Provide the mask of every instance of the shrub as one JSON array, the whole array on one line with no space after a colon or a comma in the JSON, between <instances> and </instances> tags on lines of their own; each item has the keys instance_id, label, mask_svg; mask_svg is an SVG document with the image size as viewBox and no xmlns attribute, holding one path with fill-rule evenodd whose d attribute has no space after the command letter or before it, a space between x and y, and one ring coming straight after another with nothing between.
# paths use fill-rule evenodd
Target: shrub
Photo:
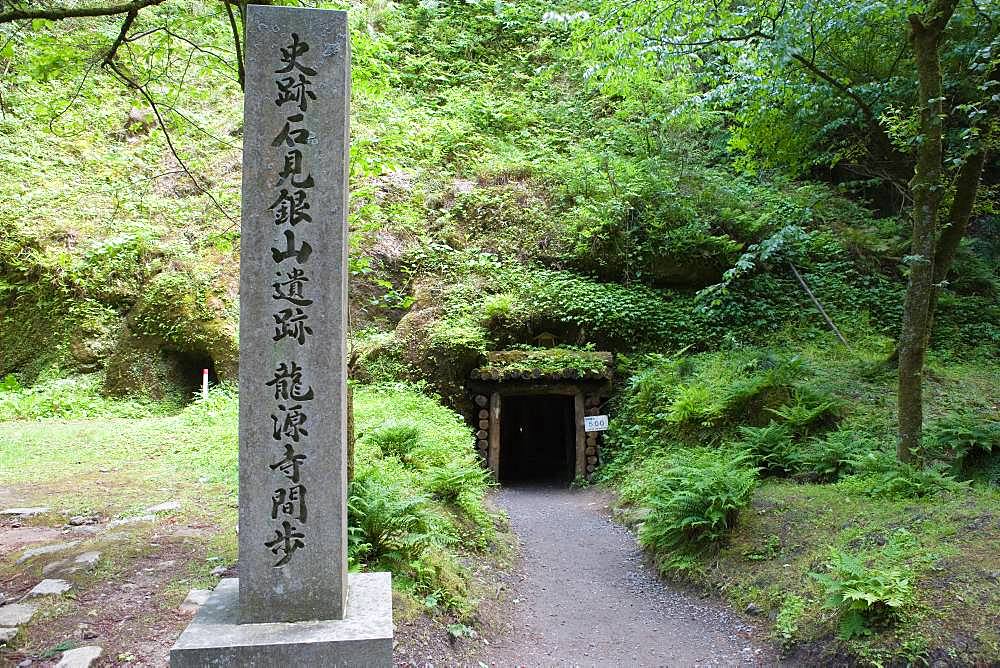
<instances>
[{"instance_id":1,"label":"shrub","mask_svg":"<svg viewBox=\"0 0 1000 668\"><path fill-rule=\"evenodd\" d=\"M775 415L782 421L797 435L807 435L820 424L831 421L838 415L841 409L841 401L823 392L803 387L798 387L793 391L792 400L776 409L769 408L765 409Z\"/></svg>"},{"instance_id":2,"label":"shrub","mask_svg":"<svg viewBox=\"0 0 1000 668\"><path fill-rule=\"evenodd\" d=\"M912 573L909 569L882 563L879 557L874 558L872 564L866 564L862 558L832 548L827 574L810 573L810 577L820 583L827 598L825 605L838 611L840 615L839 634L843 639L849 639L857 635L869 635L872 631L871 625L887 625L895 622L901 610L913 600Z\"/></svg>"},{"instance_id":3,"label":"shrub","mask_svg":"<svg viewBox=\"0 0 1000 668\"><path fill-rule=\"evenodd\" d=\"M890 500L928 497L943 493L953 493L967 488L968 484L960 482L948 473L947 467L942 464L923 467L901 462L895 459L891 454L883 452L870 452L850 461L850 465L857 473L843 479L839 484L844 490L855 494Z\"/></svg>"},{"instance_id":4,"label":"shrub","mask_svg":"<svg viewBox=\"0 0 1000 668\"><path fill-rule=\"evenodd\" d=\"M419 557L432 539L430 531L431 519L428 513L426 497L381 479L372 469L352 481L348 500L350 553L353 558L368 564L384 564L398 568L406 566Z\"/></svg>"},{"instance_id":5,"label":"shrub","mask_svg":"<svg viewBox=\"0 0 1000 668\"><path fill-rule=\"evenodd\" d=\"M967 477L974 477L977 471L990 468L990 460L995 454L1000 454L1000 421L987 419L974 413L966 412L959 412L949 414L930 425L926 431L926 446L929 452L951 458L954 472ZM991 480L988 475L987 480L993 484L1000 484L1000 477Z\"/></svg>"},{"instance_id":6,"label":"shrub","mask_svg":"<svg viewBox=\"0 0 1000 668\"><path fill-rule=\"evenodd\" d=\"M475 464L454 462L445 466L432 469L427 472L427 487L435 498L448 503L457 503L463 492L467 491L474 492L480 490L487 484L488 474L483 468Z\"/></svg>"},{"instance_id":7,"label":"shrub","mask_svg":"<svg viewBox=\"0 0 1000 668\"><path fill-rule=\"evenodd\" d=\"M786 425L772 422L765 427L754 427L740 426L739 431L741 438L735 445L744 450L756 466L763 470L773 474L784 475L793 469L795 453L791 438L791 431Z\"/></svg>"},{"instance_id":8,"label":"shrub","mask_svg":"<svg viewBox=\"0 0 1000 668\"><path fill-rule=\"evenodd\" d=\"M646 502L651 511L639 532L640 543L658 556L663 568L670 569L671 552L690 553L712 546L725 538L736 522L739 511L747 507L757 483L757 472L746 465L745 458L732 452L705 450L685 450L668 459L668 468L659 475Z\"/></svg>"},{"instance_id":9,"label":"shrub","mask_svg":"<svg viewBox=\"0 0 1000 668\"><path fill-rule=\"evenodd\" d=\"M408 422L388 422L366 436L368 441L379 448L383 455L394 455L403 460L417 446L420 435L420 427Z\"/></svg>"},{"instance_id":10,"label":"shrub","mask_svg":"<svg viewBox=\"0 0 1000 668\"><path fill-rule=\"evenodd\" d=\"M849 430L831 432L823 438L815 437L811 439L810 445L796 453L794 466L797 473L813 481L827 483L836 481L854 470L855 462L866 453L874 450L878 446L874 441Z\"/></svg>"}]
</instances>

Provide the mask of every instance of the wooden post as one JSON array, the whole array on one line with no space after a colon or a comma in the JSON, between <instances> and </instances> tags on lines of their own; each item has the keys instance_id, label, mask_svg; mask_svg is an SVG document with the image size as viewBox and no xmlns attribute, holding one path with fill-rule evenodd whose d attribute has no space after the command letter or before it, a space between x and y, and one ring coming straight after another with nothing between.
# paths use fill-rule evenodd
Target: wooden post
<instances>
[{"instance_id":1,"label":"wooden post","mask_svg":"<svg viewBox=\"0 0 1000 668\"><path fill-rule=\"evenodd\" d=\"M488 465L496 481L500 482L500 474L499 463L501 440L501 398L499 392L492 392L490 396L490 414L489 418L490 424L488 439L489 438Z\"/></svg>"},{"instance_id":2,"label":"wooden post","mask_svg":"<svg viewBox=\"0 0 1000 668\"><path fill-rule=\"evenodd\" d=\"M575 465L575 476L578 478L586 478L586 465L584 420L585 412L584 398L582 393L578 392L574 395L575 421Z\"/></svg>"}]
</instances>

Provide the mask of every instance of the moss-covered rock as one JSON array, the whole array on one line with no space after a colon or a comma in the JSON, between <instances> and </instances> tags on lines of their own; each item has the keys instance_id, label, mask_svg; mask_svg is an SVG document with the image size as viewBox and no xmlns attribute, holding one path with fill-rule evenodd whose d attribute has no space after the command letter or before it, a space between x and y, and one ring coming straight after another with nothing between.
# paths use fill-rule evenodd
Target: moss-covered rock
<instances>
[{"instance_id":1,"label":"moss-covered rock","mask_svg":"<svg viewBox=\"0 0 1000 668\"><path fill-rule=\"evenodd\" d=\"M178 358L162 349L158 340L152 338L137 336L128 331L118 342L114 353L107 363L103 393L110 396L142 398L161 400L172 398L181 401L186 400L184 388L191 383L185 378L184 369Z\"/></svg>"},{"instance_id":2,"label":"moss-covered rock","mask_svg":"<svg viewBox=\"0 0 1000 668\"><path fill-rule=\"evenodd\" d=\"M448 312L445 307L430 305L412 309L401 319L393 333L388 336L373 336L356 345L351 377L364 382L398 380L424 382L448 404L457 405L464 396L464 386L470 372L484 362L487 346L486 331L468 316Z\"/></svg>"},{"instance_id":3,"label":"moss-covered rock","mask_svg":"<svg viewBox=\"0 0 1000 668\"><path fill-rule=\"evenodd\" d=\"M226 302L216 292L208 281L189 272L173 271L159 274L150 281L129 317L129 328L139 337L156 342L166 351L211 358L219 380L236 380L239 360L238 325L236 318L230 317Z\"/></svg>"}]
</instances>

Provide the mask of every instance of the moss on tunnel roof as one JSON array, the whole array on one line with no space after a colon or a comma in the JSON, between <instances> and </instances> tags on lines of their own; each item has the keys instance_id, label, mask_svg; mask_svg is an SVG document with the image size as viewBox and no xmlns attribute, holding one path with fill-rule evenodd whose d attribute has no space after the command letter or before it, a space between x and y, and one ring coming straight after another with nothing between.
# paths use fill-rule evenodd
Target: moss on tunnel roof
<instances>
[{"instance_id":1,"label":"moss on tunnel roof","mask_svg":"<svg viewBox=\"0 0 1000 668\"><path fill-rule=\"evenodd\" d=\"M524 350L494 351L487 353L487 364L474 370L471 374L472 379L491 380L542 379L546 380L561 379L610 379L613 359L611 352L590 351L567 348L538 348Z\"/></svg>"}]
</instances>

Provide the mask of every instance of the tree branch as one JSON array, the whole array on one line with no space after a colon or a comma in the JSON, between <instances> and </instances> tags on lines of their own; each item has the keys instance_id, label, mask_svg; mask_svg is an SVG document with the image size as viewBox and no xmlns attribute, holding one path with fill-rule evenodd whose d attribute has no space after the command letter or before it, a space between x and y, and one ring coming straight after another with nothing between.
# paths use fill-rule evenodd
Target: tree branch
<instances>
[{"instance_id":1,"label":"tree branch","mask_svg":"<svg viewBox=\"0 0 1000 668\"><path fill-rule=\"evenodd\" d=\"M139 92L149 105L157 120L158 125L163 133L169 149L178 164L198 190L207 196L218 210L231 222L231 226L239 225L237 221L227 212L210 192L203 187L178 154L168 131L164 120L157 104L145 87L134 80L116 63L112 59L104 64L129 87Z\"/></svg>"},{"instance_id":2,"label":"tree branch","mask_svg":"<svg viewBox=\"0 0 1000 668\"><path fill-rule=\"evenodd\" d=\"M34 9L26 10L16 9L6 12L0 13L0 24L23 20L43 19L58 20L73 18L111 16L136 12L147 7L161 4L167 0L134 0L133 2L105 7L69 7L45 9Z\"/></svg>"},{"instance_id":3,"label":"tree branch","mask_svg":"<svg viewBox=\"0 0 1000 668\"><path fill-rule=\"evenodd\" d=\"M225 6L229 21L236 53L238 81L241 89L244 89L245 77L244 63L242 53L241 40L239 30L229 0L222 0Z\"/></svg>"},{"instance_id":4,"label":"tree branch","mask_svg":"<svg viewBox=\"0 0 1000 668\"><path fill-rule=\"evenodd\" d=\"M878 119L871 107L864 99L848 86L839 81L828 73L816 66L814 62L797 53L791 56L810 72L846 95L855 103L862 112L870 126L881 128Z\"/></svg>"},{"instance_id":5,"label":"tree branch","mask_svg":"<svg viewBox=\"0 0 1000 668\"><path fill-rule=\"evenodd\" d=\"M123 22L118 35L106 54L103 60L103 65L107 67L112 66L113 60L119 48L126 40L128 31L136 19L138 10L129 10L128 14Z\"/></svg>"}]
</instances>

